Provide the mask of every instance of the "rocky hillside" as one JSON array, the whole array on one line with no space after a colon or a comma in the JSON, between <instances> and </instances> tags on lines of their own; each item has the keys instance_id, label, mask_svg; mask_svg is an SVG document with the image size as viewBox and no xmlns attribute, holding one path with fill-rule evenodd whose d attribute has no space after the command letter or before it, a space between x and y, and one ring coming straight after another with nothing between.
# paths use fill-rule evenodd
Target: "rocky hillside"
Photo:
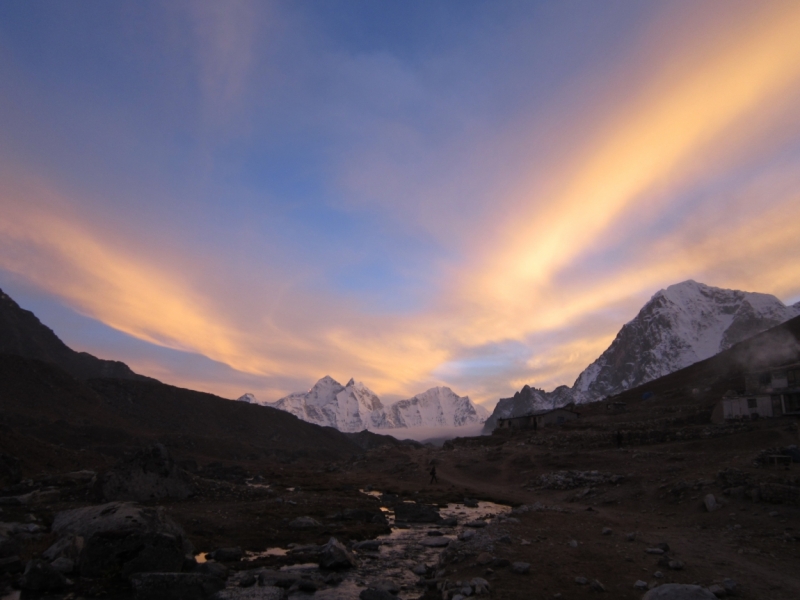
<instances>
[{"instance_id":1,"label":"rocky hillside","mask_svg":"<svg viewBox=\"0 0 800 600\"><path fill-rule=\"evenodd\" d=\"M104 360L87 353L74 351L61 341L52 330L47 327L31 312L23 309L9 296L0 289L0 352L41 360L58 366L78 379L104 378L133 379L144 381L156 380L135 373L124 363L118 361Z\"/></svg>"},{"instance_id":2,"label":"rocky hillside","mask_svg":"<svg viewBox=\"0 0 800 600\"><path fill-rule=\"evenodd\" d=\"M638 386L713 356L748 338L800 315L800 303L788 307L772 295L716 288L689 280L659 291L647 302L634 319L623 326L608 349L580 374L572 387L562 386L550 392L526 386L512 398L501 399L485 425L488 430L493 429L497 419L544 408L596 401Z\"/></svg>"}]
</instances>

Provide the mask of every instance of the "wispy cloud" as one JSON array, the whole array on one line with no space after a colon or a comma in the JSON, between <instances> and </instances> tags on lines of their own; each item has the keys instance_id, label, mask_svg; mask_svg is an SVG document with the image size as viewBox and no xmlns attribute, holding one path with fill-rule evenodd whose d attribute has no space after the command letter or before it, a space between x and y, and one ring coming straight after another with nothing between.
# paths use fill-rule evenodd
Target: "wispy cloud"
<instances>
[{"instance_id":1,"label":"wispy cloud","mask_svg":"<svg viewBox=\"0 0 800 600\"><path fill-rule=\"evenodd\" d=\"M300 18L269 5L200 3L184 6L192 35L175 43L189 46L200 97L185 99L201 116L202 141L188 153L181 180L158 170L149 185L182 210L137 213L115 197L134 202L133 192L107 185L107 193L63 185L63 178L34 164L20 171L5 147L0 188L0 269L17 274L76 310L140 340L216 362L179 372L169 365L134 356L140 367L168 381L222 391L246 384L267 400L326 375L360 378L382 395L409 396L430 385L447 384L488 402L527 383L549 388L573 381L656 289L684 279L793 297L800 294L800 246L795 225L800 218L797 102L800 98L800 10L795 3L734 4L718 19L715 5L686 4L660 11L640 34L623 31L628 52L600 69L578 74L541 104L491 113L492 94L464 75L485 77L492 65L474 68L475 54L455 44L440 54L412 60L381 50L342 49ZM381 282L383 295L348 289L335 279L365 257L378 256L420 291L401 312L384 300L402 280ZM525 59L503 67L524 79ZM526 31L513 30L508 45L525 44ZM429 259L421 261L411 246L419 240ZM120 123L113 138L125 137L126 126ZM141 155L134 169L154 161ZM489 47L493 33L475 41ZM203 184L178 185L194 177Z\"/></svg>"}]
</instances>

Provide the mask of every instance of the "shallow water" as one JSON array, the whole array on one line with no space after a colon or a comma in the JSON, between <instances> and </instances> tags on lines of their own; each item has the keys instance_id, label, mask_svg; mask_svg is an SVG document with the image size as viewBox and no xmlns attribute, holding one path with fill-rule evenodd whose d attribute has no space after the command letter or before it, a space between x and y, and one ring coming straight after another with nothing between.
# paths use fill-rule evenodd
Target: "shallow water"
<instances>
[{"instance_id":1,"label":"shallow water","mask_svg":"<svg viewBox=\"0 0 800 600\"><path fill-rule=\"evenodd\" d=\"M422 545L423 541L438 538L429 536L427 531L436 530L442 532L443 538L454 540L469 521L482 519L488 522L498 515L510 512L510 507L488 502L479 502L477 507L470 508L460 504L452 504L440 509L441 518L456 517L459 524L452 527L444 527L431 524L409 524L407 529L394 527L394 513L388 510L387 517L392 527L391 533L375 538L383 543L377 551L353 551L359 562L359 567L342 573L344 580L340 585L312 593L294 593L289 599L317 598L329 600L351 600L358 597L359 592L372 584L391 583L402 589L397 597L404 600L420 597L422 590L415 585L419 577L410 570L420 563L435 567L444 548L433 548ZM317 565L302 565L306 568L317 568Z\"/></svg>"}]
</instances>

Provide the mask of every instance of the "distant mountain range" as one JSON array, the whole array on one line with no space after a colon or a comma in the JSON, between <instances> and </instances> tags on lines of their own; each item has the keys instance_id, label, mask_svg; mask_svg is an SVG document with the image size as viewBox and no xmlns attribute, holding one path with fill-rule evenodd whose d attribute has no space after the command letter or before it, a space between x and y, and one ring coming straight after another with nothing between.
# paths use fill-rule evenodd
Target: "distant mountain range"
<instances>
[{"instance_id":1,"label":"distant mountain range","mask_svg":"<svg viewBox=\"0 0 800 600\"><path fill-rule=\"evenodd\" d=\"M293 393L273 403L264 404L288 412L303 420L320 425L333 427L343 432L355 432L365 430L426 427L456 427L484 423L489 413L481 405L476 405L467 397L459 396L447 387L435 387L413 397L384 406L379 397L362 383L350 380L344 387L328 375L321 379L307 392ZM245 394L238 400L249 403L256 402L253 394Z\"/></svg>"},{"instance_id":2,"label":"distant mountain range","mask_svg":"<svg viewBox=\"0 0 800 600\"><path fill-rule=\"evenodd\" d=\"M511 398L501 399L485 424L485 431L493 429L498 419L545 408L596 401L656 379L713 356L739 342L800 315L800 302L788 307L773 295L717 288L689 280L658 291L644 306L633 320L624 325L608 349L579 375L572 387L561 386L549 392L526 385Z\"/></svg>"}]
</instances>

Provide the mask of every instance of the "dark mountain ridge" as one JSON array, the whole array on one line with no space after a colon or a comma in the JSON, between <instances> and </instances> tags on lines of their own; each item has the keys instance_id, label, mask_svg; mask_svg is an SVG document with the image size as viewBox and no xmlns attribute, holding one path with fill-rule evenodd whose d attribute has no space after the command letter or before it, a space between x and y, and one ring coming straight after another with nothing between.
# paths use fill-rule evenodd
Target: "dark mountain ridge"
<instances>
[{"instance_id":1,"label":"dark mountain ridge","mask_svg":"<svg viewBox=\"0 0 800 600\"><path fill-rule=\"evenodd\" d=\"M74 351L61 341L54 332L43 324L32 312L21 308L12 298L0 290L0 352L36 359L56 365L77 379L106 378L128 379L144 381L155 381L157 380L133 372L124 362L100 359L88 353Z\"/></svg>"}]
</instances>

